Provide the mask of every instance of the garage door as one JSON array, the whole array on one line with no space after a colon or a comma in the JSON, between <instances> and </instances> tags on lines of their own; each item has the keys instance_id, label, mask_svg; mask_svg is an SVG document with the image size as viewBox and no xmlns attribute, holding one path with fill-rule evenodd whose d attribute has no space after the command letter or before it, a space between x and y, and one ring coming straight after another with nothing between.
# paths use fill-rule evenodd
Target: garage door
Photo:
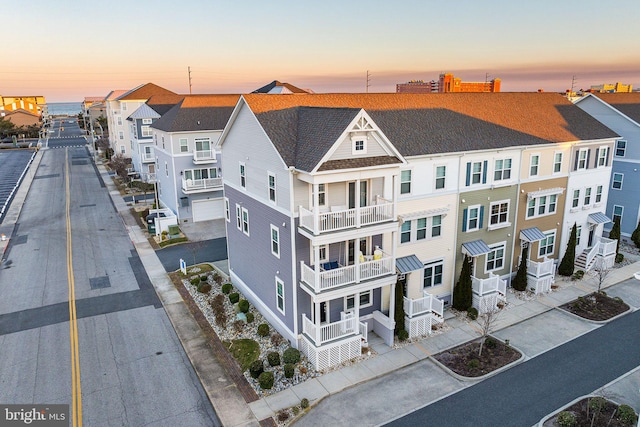
<instances>
[{"instance_id":1,"label":"garage door","mask_svg":"<svg viewBox=\"0 0 640 427\"><path fill-rule=\"evenodd\" d=\"M192 201L192 216L194 222L203 221L221 218L224 218L224 198L219 198L217 199L211 199L196 201Z\"/></svg>"}]
</instances>

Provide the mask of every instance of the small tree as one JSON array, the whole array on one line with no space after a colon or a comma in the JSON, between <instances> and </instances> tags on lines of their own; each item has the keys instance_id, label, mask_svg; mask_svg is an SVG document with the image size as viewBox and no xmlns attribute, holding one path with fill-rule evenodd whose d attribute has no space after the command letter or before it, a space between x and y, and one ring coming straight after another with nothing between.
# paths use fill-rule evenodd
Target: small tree
<instances>
[{"instance_id":1,"label":"small tree","mask_svg":"<svg viewBox=\"0 0 640 427\"><path fill-rule=\"evenodd\" d=\"M481 357L484 344L486 340L489 335L494 329L497 318L500 313L500 309L494 307L490 310L485 312L479 316L478 322L480 326L481 330L481 337L479 351L478 356Z\"/></svg>"},{"instance_id":2,"label":"small tree","mask_svg":"<svg viewBox=\"0 0 640 427\"><path fill-rule=\"evenodd\" d=\"M597 293L601 293L601 289L604 282L606 278L610 271L610 268L607 267L603 258L600 258L597 262L596 266L594 269L598 283Z\"/></svg>"},{"instance_id":3,"label":"small tree","mask_svg":"<svg viewBox=\"0 0 640 427\"><path fill-rule=\"evenodd\" d=\"M191 253L193 257L193 265L196 265L197 256L200 251L204 248L206 247L207 243L205 240L197 240L191 242L186 245L188 249Z\"/></svg>"},{"instance_id":4,"label":"small tree","mask_svg":"<svg viewBox=\"0 0 640 427\"><path fill-rule=\"evenodd\" d=\"M563 276L570 276L574 273L575 263L575 252L577 241L577 226L575 222L571 230L570 236L564 256L560 264L558 269L558 273Z\"/></svg>"},{"instance_id":5,"label":"small tree","mask_svg":"<svg viewBox=\"0 0 640 427\"><path fill-rule=\"evenodd\" d=\"M619 217L615 217L613 226L610 232L609 233L609 238L613 240L617 240L616 253L616 261L617 263L619 249L620 239L620 219Z\"/></svg>"},{"instance_id":6,"label":"small tree","mask_svg":"<svg viewBox=\"0 0 640 427\"><path fill-rule=\"evenodd\" d=\"M640 220L636 228L631 235L631 239L638 248L640 248Z\"/></svg>"},{"instance_id":7,"label":"small tree","mask_svg":"<svg viewBox=\"0 0 640 427\"><path fill-rule=\"evenodd\" d=\"M458 310L465 311L472 305L472 281L471 277L472 271L472 266L471 259L466 255L465 255L459 279L454 288L453 299L453 307Z\"/></svg>"},{"instance_id":8,"label":"small tree","mask_svg":"<svg viewBox=\"0 0 640 427\"><path fill-rule=\"evenodd\" d=\"M404 320L405 316L404 307L404 293L403 284L398 281L395 287L395 311L394 315L395 325L395 334L398 335L401 330L404 330Z\"/></svg>"},{"instance_id":9,"label":"small tree","mask_svg":"<svg viewBox=\"0 0 640 427\"><path fill-rule=\"evenodd\" d=\"M512 282L512 286L515 290L522 291L526 290L527 284L527 266L528 250L528 246L522 249L521 261L514 279Z\"/></svg>"}]
</instances>

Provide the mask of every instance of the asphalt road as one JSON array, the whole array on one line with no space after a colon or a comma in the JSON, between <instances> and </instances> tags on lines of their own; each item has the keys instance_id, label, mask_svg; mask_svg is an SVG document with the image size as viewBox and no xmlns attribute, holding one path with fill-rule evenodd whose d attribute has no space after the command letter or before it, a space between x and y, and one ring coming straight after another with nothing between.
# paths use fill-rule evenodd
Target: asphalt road
<instances>
[{"instance_id":1,"label":"asphalt road","mask_svg":"<svg viewBox=\"0 0 640 427\"><path fill-rule=\"evenodd\" d=\"M101 185L86 147L71 147L66 142L54 149L50 138L49 150L44 151L5 256L7 260L0 271L0 402L20 404L39 403L72 403L72 341L69 298L75 294L77 313L77 340L82 403L84 425L169 426L181 425L198 426L219 425L216 415L167 317L106 189ZM68 278L66 197L70 200L73 293ZM78 133L77 125L65 124L65 132ZM66 192L64 178L69 170L70 192Z\"/></svg>"},{"instance_id":2,"label":"asphalt road","mask_svg":"<svg viewBox=\"0 0 640 427\"><path fill-rule=\"evenodd\" d=\"M184 259L187 265L191 265L206 262L213 262L227 259L226 237L197 242L187 243L167 247L156 251L156 254L167 272L171 272L179 269L179 259Z\"/></svg>"}]
</instances>

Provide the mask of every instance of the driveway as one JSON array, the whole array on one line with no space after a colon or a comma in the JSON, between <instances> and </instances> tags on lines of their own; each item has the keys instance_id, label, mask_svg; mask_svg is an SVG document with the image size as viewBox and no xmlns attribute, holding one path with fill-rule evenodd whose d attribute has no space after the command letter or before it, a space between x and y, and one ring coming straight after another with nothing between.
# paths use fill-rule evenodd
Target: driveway
<instances>
[{"instance_id":1,"label":"driveway","mask_svg":"<svg viewBox=\"0 0 640 427\"><path fill-rule=\"evenodd\" d=\"M226 238L217 238L195 242L191 242L170 246L156 251L156 254L166 271L171 272L179 269L179 260L183 258L188 265L193 265L195 256L195 264L206 262L215 262L227 259L227 251Z\"/></svg>"}]
</instances>

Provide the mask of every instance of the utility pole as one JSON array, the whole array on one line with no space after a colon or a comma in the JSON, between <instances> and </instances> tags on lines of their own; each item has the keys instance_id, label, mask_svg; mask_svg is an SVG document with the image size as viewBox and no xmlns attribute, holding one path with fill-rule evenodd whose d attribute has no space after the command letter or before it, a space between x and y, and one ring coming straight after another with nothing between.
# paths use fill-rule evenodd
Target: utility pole
<instances>
[{"instance_id":1,"label":"utility pole","mask_svg":"<svg viewBox=\"0 0 640 427\"><path fill-rule=\"evenodd\" d=\"M367 70L366 75L366 93L368 93L370 84L371 76L369 70Z\"/></svg>"},{"instance_id":2,"label":"utility pole","mask_svg":"<svg viewBox=\"0 0 640 427\"><path fill-rule=\"evenodd\" d=\"M577 80L575 74L574 76L573 74L572 79L571 87L569 95L571 97L573 96L575 84Z\"/></svg>"},{"instance_id":3,"label":"utility pole","mask_svg":"<svg viewBox=\"0 0 640 427\"><path fill-rule=\"evenodd\" d=\"M191 73L190 66L188 66L188 72L189 90L189 94L192 94L192 86Z\"/></svg>"}]
</instances>

